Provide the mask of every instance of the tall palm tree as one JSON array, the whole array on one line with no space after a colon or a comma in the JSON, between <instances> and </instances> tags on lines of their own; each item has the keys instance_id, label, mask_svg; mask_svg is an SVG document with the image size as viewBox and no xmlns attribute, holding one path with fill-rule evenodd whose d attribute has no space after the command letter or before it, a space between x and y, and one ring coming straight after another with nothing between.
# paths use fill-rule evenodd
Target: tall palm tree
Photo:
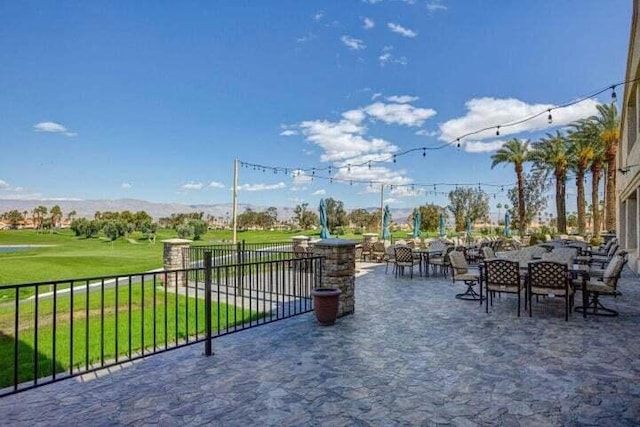
<instances>
[{"instance_id":1,"label":"tall palm tree","mask_svg":"<svg viewBox=\"0 0 640 427\"><path fill-rule=\"evenodd\" d=\"M586 235L586 217L585 178L585 173L589 167L595 155L594 140L598 137L597 130L589 120L580 120L571 125L574 129L569 132L569 137L572 143L569 150L570 158L570 166L576 175L577 197L577 216L578 234L582 235Z\"/></svg>"},{"instance_id":2,"label":"tall palm tree","mask_svg":"<svg viewBox=\"0 0 640 427\"><path fill-rule=\"evenodd\" d=\"M606 167L605 212L605 228L609 230L616 228L616 160L620 136L620 119L616 106L613 102L612 104L602 104L597 106L598 114L590 118L595 124L599 132L599 137L604 145L604 155Z\"/></svg>"},{"instance_id":3,"label":"tall palm tree","mask_svg":"<svg viewBox=\"0 0 640 427\"><path fill-rule=\"evenodd\" d=\"M592 143L594 151L592 160L589 168L592 176L591 185L591 213L593 228L593 237L599 238L602 226L602 218L600 209L599 188L603 170L606 166L605 149L602 139L597 137L593 139Z\"/></svg>"},{"instance_id":4,"label":"tall palm tree","mask_svg":"<svg viewBox=\"0 0 640 427\"><path fill-rule=\"evenodd\" d=\"M517 211L518 213L518 225L520 237L525 234L525 210L524 187L524 175L523 166L525 162L529 160L529 141L514 139L508 141L498 150L491 156L492 160L492 169L497 165L503 163L513 163L517 179L518 201Z\"/></svg>"},{"instance_id":5,"label":"tall palm tree","mask_svg":"<svg viewBox=\"0 0 640 427\"><path fill-rule=\"evenodd\" d=\"M546 137L533 144L530 154L530 158L536 168L541 170L545 170L547 175L552 173L555 178L555 192L558 232L566 234L566 177L569 166L569 141L560 131L556 131L556 135L547 133Z\"/></svg>"}]
</instances>

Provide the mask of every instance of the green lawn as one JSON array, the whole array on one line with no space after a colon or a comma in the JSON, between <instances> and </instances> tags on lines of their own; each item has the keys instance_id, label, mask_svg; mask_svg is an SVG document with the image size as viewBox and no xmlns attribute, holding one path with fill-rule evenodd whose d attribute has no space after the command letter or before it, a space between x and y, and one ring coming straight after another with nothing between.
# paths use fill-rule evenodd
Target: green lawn
<instances>
[{"instance_id":1,"label":"green lawn","mask_svg":"<svg viewBox=\"0 0 640 427\"><path fill-rule=\"evenodd\" d=\"M164 342L170 343L204 333L204 301L164 292L162 287L156 287L155 297L153 283L147 283L143 288L140 284L132 286L130 297L128 286L121 286L116 294L116 289L105 289L103 306L100 291L92 291L87 302L86 294L75 294L72 309L69 295L58 296L57 304L55 357L53 343L53 299L40 300L38 310L38 377L50 376L53 371L66 372L72 364L74 371L96 363L113 360L117 354L121 356L137 352L144 348L148 350L154 347L154 326L156 348L164 348ZM34 357L36 350L34 333L35 327L35 301L20 303L19 314L18 351L19 359L18 370L19 382L33 380ZM13 358L15 346L14 335L14 304L0 306L0 388L13 384ZM213 302L212 307L213 332L260 317L259 313ZM71 315L73 311L73 361L71 357ZM101 306L105 307L104 318L102 322ZM197 324L196 329L196 302L198 307ZM85 346L87 334L89 345ZM165 307L168 314L165 318ZM116 328L116 313L118 320Z\"/></svg>"}]
</instances>

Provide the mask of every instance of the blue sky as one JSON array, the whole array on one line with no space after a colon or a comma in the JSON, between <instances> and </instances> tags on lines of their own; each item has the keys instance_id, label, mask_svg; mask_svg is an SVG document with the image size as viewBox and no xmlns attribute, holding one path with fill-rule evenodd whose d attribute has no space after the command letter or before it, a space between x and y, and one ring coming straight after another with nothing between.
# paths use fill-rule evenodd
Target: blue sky
<instances>
[{"instance_id":1,"label":"blue sky","mask_svg":"<svg viewBox=\"0 0 640 427\"><path fill-rule=\"evenodd\" d=\"M446 183L482 183L505 184L504 192L498 187L485 187L486 192L497 192L491 206L506 202L506 189L516 180L511 166L491 168L490 154L510 137L534 139L594 111L595 100L554 112L553 125L547 125L546 116L497 136L494 130L463 141L460 148L421 152L347 171L346 165L389 158L391 155L418 146L434 147L476 128L499 125L571 100L624 79L628 34L630 34L631 0L514 1L511 0L223 1L139 2L26 1L0 3L0 199L136 199L190 204L226 203L231 200L233 160L292 169L331 166L333 178L417 185L385 191L385 201L394 207L409 207L431 202L446 204L446 196L418 184ZM347 207L377 206L380 202L379 187L240 168L240 201L259 205L293 206L306 201L314 207L322 196L343 200ZM435 190L440 193L454 188L441 185ZM600 96L599 101L609 102L609 93ZM576 204L570 194L569 209Z\"/></svg>"}]
</instances>

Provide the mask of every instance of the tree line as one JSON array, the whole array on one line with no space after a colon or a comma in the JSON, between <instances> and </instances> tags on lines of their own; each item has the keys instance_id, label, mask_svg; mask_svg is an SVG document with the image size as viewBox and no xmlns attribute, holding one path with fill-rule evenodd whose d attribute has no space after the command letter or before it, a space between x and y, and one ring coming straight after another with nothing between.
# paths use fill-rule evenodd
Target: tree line
<instances>
[{"instance_id":1,"label":"tree line","mask_svg":"<svg viewBox=\"0 0 640 427\"><path fill-rule=\"evenodd\" d=\"M555 184L555 192L557 227L560 233L567 233L566 188L570 173L574 174L576 189L578 235L586 235L586 210L585 179L587 174L591 174L591 213L594 237L599 237L602 226L604 213L604 228L608 230L616 229L616 159L620 136L620 120L615 103L597 105L597 115L571 123L567 130L554 133L547 133L545 137L531 143L517 139L510 140L492 156L492 168L499 164L513 164L516 175L516 194L511 194L513 215L517 220L518 231L523 236L528 217L534 209L529 207L532 202L527 199L528 190L537 188L535 182L541 183L551 176ZM599 187L603 176L605 179L604 212L600 211ZM526 174L524 168L528 162L532 165L531 173Z\"/></svg>"}]
</instances>

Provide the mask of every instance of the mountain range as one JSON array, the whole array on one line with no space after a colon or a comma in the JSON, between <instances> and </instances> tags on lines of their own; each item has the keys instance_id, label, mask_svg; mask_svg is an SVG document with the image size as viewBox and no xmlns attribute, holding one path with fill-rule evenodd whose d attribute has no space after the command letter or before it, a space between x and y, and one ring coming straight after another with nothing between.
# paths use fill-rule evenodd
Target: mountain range
<instances>
[{"instance_id":1,"label":"mountain range","mask_svg":"<svg viewBox=\"0 0 640 427\"><path fill-rule=\"evenodd\" d=\"M55 205L59 205L64 216L75 209L77 217L93 218L96 212L128 210L132 212L139 211L145 211L156 220L163 217L168 217L173 213L204 212L205 217L209 215L224 219L231 218L232 208L232 203L216 204L201 204L191 205L175 203L162 203L133 199L123 199L109 200L105 199L91 200L22 200L0 199L0 213L14 210L31 212L36 207L42 205L49 209ZM403 222L411 213L414 208L390 208L392 216L396 222ZM294 207L277 207L279 220L288 220L294 218ZM258 211L265 210L268 206L238 203L238 213L242 213L248 208ZM380 208L370 207L366 210L373 211Z\"/></svg>"}]
</instances>

